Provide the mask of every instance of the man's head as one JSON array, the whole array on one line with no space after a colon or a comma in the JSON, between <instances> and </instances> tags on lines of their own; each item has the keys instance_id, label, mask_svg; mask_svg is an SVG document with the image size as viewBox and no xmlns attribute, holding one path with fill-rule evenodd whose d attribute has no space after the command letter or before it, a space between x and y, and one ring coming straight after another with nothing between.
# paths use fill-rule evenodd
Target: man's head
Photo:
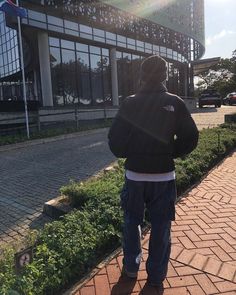
<instances>
[{"instance_id":1,"label":"man's head","mask_svg":"<svg viewBox=\"0 0 236 295\"><path fill-rule=\"evenodd\" d=\"M141 65L141 81L145 82L146 83L154 83L163 82L167 77L167 65L165 60L156 54L145 59L144 60Z\"/></svg>"}]
</instances>

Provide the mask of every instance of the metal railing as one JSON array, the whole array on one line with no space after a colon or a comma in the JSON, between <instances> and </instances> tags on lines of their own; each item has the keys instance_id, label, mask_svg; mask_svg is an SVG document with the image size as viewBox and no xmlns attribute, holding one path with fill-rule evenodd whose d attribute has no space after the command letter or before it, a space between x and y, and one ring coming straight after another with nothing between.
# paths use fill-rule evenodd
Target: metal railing
<instances>
[{"instance_id":1,"label":"metal railing","mask_svg":"<svg viewBox=\"0 0 236 295\"><path fill-rule=\"evenodd\" d=\"M89 125L89 121L93 122L93 119L97 121L107 121L107 119L114 117L115 113L117 109L113 107L88 109L82 109L75 106L74 108L66 110L61 109L41 109L37 112L29 112L29 125L31 133L34 132L39 132L43 129L55 129L55 124L59 127L72 127L79 130L81 124L86 121ZM25 119L25 115L22 111L22 115L14 115L7 112L7 118L5 113L3 113L6 118L2 118L0 113L0 133L2 136L5 135L24 134L26 132Z\"/></svg>"}]
</instances>

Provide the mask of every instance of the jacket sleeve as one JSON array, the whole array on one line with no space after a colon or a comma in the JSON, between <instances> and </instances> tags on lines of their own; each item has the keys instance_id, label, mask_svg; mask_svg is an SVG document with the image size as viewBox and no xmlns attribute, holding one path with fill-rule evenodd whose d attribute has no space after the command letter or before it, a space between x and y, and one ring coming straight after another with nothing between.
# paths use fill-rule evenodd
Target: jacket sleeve
<instances>
[{"instance_id":1,"label":"jacket sleeve","mask_svg":"<svg viewBox=\"0 0 236 295\"><path fill-rule=\"evenodd\" d=\"M126 158L127 156L127 148L131 134L132 127L128 119L127 105L128 104L124 101L113 122L108 134L108 143L111 151L116 157L121 158Z\"/></svg>"},{"instance_id":2,"label":"jacket sleeve","mask_svg":"<svg viewBox=\"0 0 236 295\"><path fill-rule=\"evenodd\" d=\"M176 136L174 144L174 158L180 157L186 155L190 153L196 148L198 141L199 133L196 125L183 101L181 99L180 104L180 106L177 118L177 123Z\"/></svg>"}]
</instances>

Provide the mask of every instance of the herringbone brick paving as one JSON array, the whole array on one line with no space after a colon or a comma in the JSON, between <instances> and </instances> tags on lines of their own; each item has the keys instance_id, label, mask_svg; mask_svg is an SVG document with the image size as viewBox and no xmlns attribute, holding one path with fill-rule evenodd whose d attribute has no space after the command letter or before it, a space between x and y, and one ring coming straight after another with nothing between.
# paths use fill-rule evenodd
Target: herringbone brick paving
<instances>
[{"instance_id":1,"label":"herringbone brick paving","mask_svg":"<svg viewBox=\"0 0 236 295\"><path fill-rule=\"evenodd\" d=\"M142 242L143 256L142 261L137 280L131 280L121 276L122 260L122 250L107 264L102 267L97 266L96 275L92 276L79 285L71 294L78 295L155 295L159 294L168 295L208 295L213 294L232 295L236 295L236 176L236 151L217 167L196 187L183 197L176 207L176 219L172 225L172 244L171 259L169 263L167 278L164 282L164 291L158 291L146 284L147 275L145 269L145 262L147 258L149 233L147 233Z\"/></svg>"}]
</instances>

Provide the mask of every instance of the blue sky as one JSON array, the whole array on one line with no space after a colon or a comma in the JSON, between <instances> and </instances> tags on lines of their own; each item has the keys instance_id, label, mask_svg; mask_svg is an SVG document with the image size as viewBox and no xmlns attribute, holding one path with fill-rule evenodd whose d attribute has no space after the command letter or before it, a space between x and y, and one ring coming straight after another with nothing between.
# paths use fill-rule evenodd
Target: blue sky
<instances>
[{"instance_id":1,"label":"blue sky","mask_svg":"<svg viewBox=\"0 0 236 295\"><path fill-rule=\"evenodd\" d=\"M232 52L236 47L236 0L205 0L205 29L206 49L205 54L202 58L220 57L224 58L228 58L232 57Z\"/></svg>"}]
</instances>

